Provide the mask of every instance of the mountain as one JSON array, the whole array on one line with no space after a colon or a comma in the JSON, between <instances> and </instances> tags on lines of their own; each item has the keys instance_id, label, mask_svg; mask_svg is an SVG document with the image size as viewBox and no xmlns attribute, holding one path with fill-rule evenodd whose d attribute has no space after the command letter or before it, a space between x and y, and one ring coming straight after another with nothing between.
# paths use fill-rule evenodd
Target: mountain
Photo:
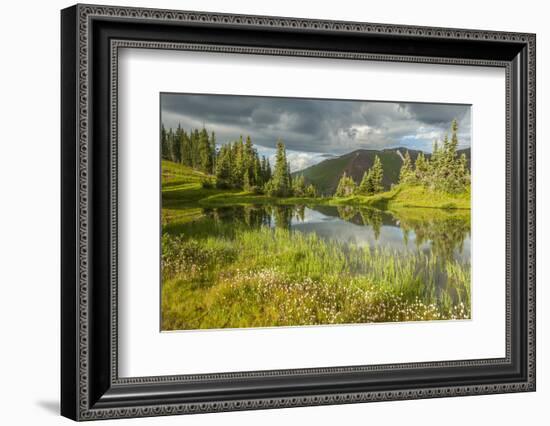
<instances>
[{"instance_id":1,"label":"mountain","mask_svg":"<svg viewBox=\"0 0 550 426\"><path fill-rule=\"evenodd\" d=\"M386 189L389 189L391 185L397 183L399 179L399 174L405 153L408 151L413 163L422 151L400 147L380 150L372 150L360 149L334 158L330 158L300 171L293 173L294 176L303 175L307 183L313 183L321 194L326 195L331 195L335 192L340 178L344 172L355 180L359 184L365 171L372 167L376 154L380 158L384 171L383 180L383 184ZM468 166L470 166L470 148L457 151L459 156L464 152L468 160ZM428 159L430 154L425 154Z\"/></svg>"}]
</instances>

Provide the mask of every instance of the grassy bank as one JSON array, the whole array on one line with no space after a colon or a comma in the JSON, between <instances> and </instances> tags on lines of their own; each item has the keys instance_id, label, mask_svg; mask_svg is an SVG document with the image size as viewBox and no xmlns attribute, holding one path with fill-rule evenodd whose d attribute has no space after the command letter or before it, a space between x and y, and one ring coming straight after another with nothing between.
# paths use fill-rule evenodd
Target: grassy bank
<instances>
[{"instance_id":1,"label":"grassy bank","mask_svg":"<svg viewBox=\"0 0 550 426\"><path fill-rule=\"evenodd\" d=\"M426 208L449 209L470 209L470 191L460 194L451 194L443 192L431 191L422 186L398 185L389 191L369 196L353 196L345 198L335 198L331 199L330 204L337 205L349 205L366 206L386 210L392 210L406 208Z\"/></svg>"},{"instance_id":2,"label":"grassy bank","mask_svg":"<svg viewBox=\"0 0 550 426\"><path fill-rule=\"evenodd\" d=\"M257 204L269 204L342 205L364 206L387 210L407 208L470 209L470 191L462 194L450 194L442 192L430 191L422 186L411 186L399 185L389 191L370 196L353 196L344 198L324 197L309 198L297 197L271 197L261 194L257 194L235 189L204 188L202 182L206 180L213 181L213 177L183 166L167 161L162 161L162 188L163 208L170 210L191 206L212 207Z\"/></svg>"}]
</instances>

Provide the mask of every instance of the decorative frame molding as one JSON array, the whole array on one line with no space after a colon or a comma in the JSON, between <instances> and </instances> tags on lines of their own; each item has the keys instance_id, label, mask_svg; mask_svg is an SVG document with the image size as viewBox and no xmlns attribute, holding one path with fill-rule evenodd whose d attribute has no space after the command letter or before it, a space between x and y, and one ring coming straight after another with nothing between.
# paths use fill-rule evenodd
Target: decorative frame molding
<instances>
[{"instance_id":1,"label":"decorative frame molding","mask_svg":"<svg viewBox=\"0 0 550 426\"><path fill-rule=\"evenodd\" d=\"M527 391L535 389L535 35L531 34L255 16L81 5L62 10L62 224L62 415L81 420L347 403ZM506 193L507 197L506 228L506 358L494 359L270 371L119 379L117 364L117 125L118 49L125 47L225 52L229 53L319 57L345 59L490 66L506 68ZM453 369L463 370L491 367L506 369L509 380L479 380L466 385L451 384L421 387L411 384L378 389L372 384L360 386L352 381L370 373L391 372L397 376L406 371L436 371L435 377ZM246 45L246 30L298 36L312 32L330 37L348 35L352 42L357 37L375 39L369 51L347 50L335 40L336 49L321 49L314 47L278 46L278 39L270 47ZM275 386L269 397L254 397L254 389L269 387L269 380L284 378L297 382L307 375L325 383L313 391L278 390ZM213 27L235 33L240 44L211 43L202 31ZM436 50L436 43L448 43L464 53L463 46L480 48L463 56L439 56L424 53ZM385 51L389 41L425 45L416 55ZM139 31L126 31L123 24L137 23L146 31L167 31L157 41L134 38ZM334 375L350 377L349 391L323 391ZM223 385L234 379L251 381L251 388L236 394L223 393ZM170 399L163 392L186 386L197 386L204 392ZM169 28L190 28L190 41L177 40ZM99 267L99 245L109 254ZM99 177L98 163L108 178ZM101 235L96 229L106 229Z\"/></svg>"}]
</instances>

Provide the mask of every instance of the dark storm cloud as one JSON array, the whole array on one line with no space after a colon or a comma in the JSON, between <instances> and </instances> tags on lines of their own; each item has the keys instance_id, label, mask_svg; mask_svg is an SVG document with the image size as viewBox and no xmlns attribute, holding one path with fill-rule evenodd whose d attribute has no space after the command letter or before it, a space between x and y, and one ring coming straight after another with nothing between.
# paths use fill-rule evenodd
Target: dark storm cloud
<instances>
[{"instance_id":1,"label":"dark storm cloud","mask_svg":"<svg viewBox=\"0 0 550 426\"><path fill-rule=\"evenodd\" d=\"M466 105L432 104L330 100L241 96L172 94L161 94L161 118L165 126L175 128L179 124L186 129L205 126L208 130L216 132L218 143L225 143L236 139L241 135L250 135L255 145L260 145L268 155L275 146L278 138L282 139L295 157L300 159L302 165L322 159L324 154L341 154L357 149L378 149L401 146L430 151L434 139L442 139L449 130L451 121L456 118L459 123L460 147L470 146L470 107Z\"/></svg>"},{"instance_id":2,"label":"dark storm cloud","mask_svg":"<svg viewBox=\"0 0 550 426\"><path fill-rule=\"evenodd\" d=\"M469 110L462 105L452 105L444 104L440 105L436 104L421 104L419 103L415 104L412 103L408 104L402 104L404 109L411 115L411 117L419 121L427 124L443 126L447 125L454 119L461 120Z\"/></svg>"}]
</instances>

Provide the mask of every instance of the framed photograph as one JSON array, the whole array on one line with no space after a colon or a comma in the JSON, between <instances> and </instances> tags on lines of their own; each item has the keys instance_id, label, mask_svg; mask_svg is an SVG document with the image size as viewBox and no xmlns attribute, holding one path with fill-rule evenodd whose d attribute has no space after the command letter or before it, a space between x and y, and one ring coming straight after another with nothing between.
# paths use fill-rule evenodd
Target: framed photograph
<instances>
[{"instance_id":1,"label":"framed photograph","mask_svg":"<svg viewBox=\"0 0 550 426\"><path fill-rule=\"evenodd\" d=\"M535 391L535 34L84 5L77 5L61 11L62 87L62 309L61 414L75 420L86 420L515 392Z\"/></svg>"}]
</instances>

